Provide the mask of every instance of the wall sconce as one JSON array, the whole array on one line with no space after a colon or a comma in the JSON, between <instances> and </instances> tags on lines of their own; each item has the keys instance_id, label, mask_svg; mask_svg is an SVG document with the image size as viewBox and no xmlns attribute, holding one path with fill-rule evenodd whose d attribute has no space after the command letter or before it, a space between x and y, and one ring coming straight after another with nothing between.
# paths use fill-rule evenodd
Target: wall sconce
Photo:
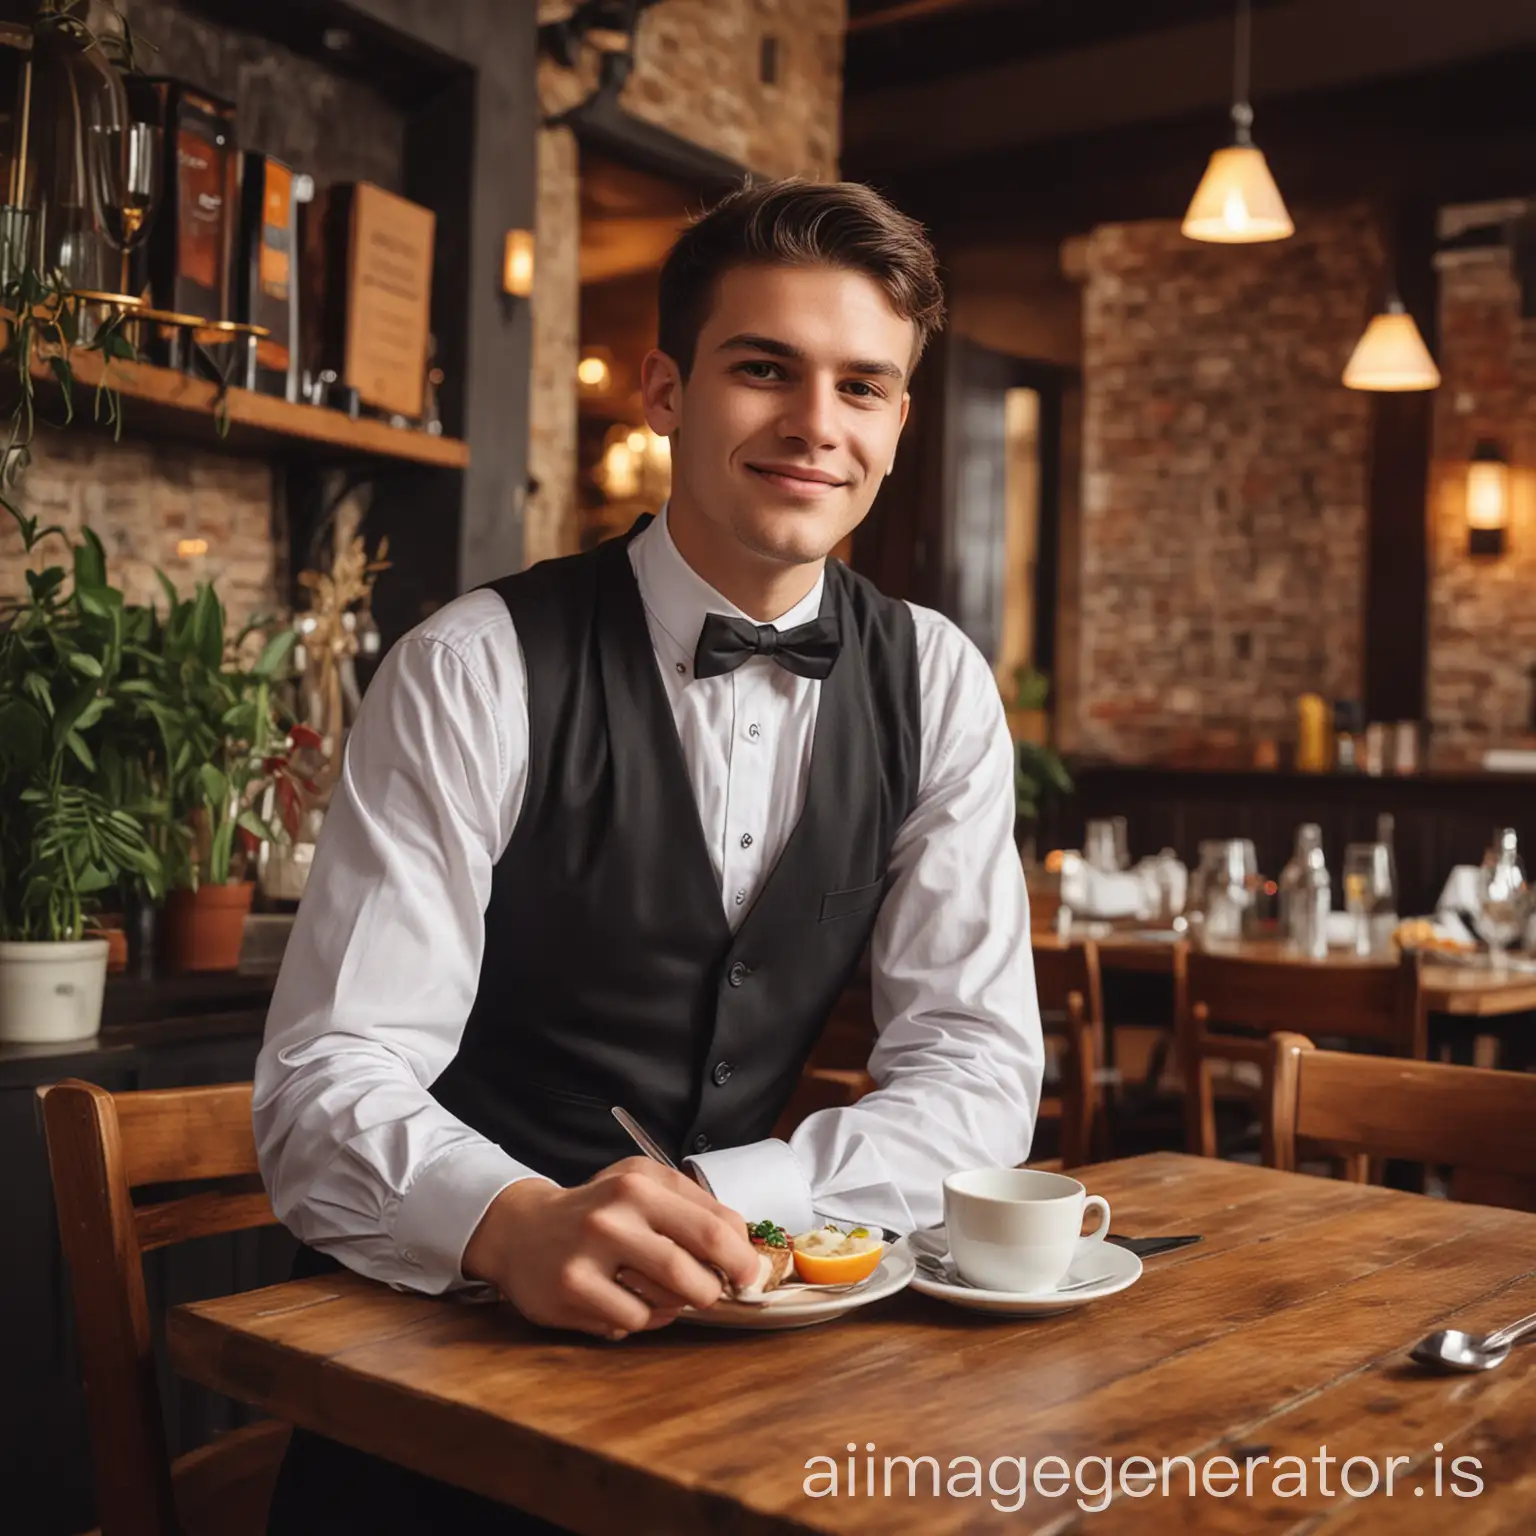
<instances>
[{"instance_id":1,"label":"wall sconce","mask_svg":"<svg viewBox=\"0 0 1536 1536\"><path fill-rule=\"evenodd\" d=\"M513 229L505 232L502 285L505 294L514 298L528 299L533 291L535 263L535 239L533 230Z\"/></svg>"},{"instance_id":2,"label":"wall sconce","mask_svg":"<svg viewBox=\"0 0 1536 1536\"><path fill-rule=\"evenodd\" d=\"M1510 514L1510 476L1508 460L1499 444L1491 439L1480 439L1474 447L1468 469L1466 499L1466 515L1468 527L1468 553L1475 556L1499 556L1504 553Z\"/></svg>"}]
</instances>

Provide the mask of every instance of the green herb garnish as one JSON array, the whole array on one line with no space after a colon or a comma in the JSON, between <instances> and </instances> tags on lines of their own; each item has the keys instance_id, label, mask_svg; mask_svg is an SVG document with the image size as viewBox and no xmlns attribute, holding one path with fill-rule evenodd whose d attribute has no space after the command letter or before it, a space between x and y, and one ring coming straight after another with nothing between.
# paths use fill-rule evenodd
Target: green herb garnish
<instances>
[{"instance_id":1,"label":"green herb garnish","mask_svg":"<svg viewBox=\"0 0 1536 1536\"><path fill-rule=\"evenodd\" d=\"M788 1247L789 1243L785 1231L779 1226L770 1221L765 1220L754 1224L748 1223L747 1230L749 1238L771 1247Z\"/></svg>"}]
</instances>

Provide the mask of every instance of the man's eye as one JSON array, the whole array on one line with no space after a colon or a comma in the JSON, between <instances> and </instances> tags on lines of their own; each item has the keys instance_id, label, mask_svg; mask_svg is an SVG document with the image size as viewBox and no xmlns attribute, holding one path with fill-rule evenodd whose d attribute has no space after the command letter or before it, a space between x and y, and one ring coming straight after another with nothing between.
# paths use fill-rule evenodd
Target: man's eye
<instances>
[{"instance_id":1,"label":"man's eye","mask_svg":"<svg viewBox=\"0 0 1536 1536\"><path fill-rule=\"evenodd\" d=\"M877 386L861 379L848 382L847 388L856 393L857 398L874 399L884 399L884 392Z\"/></svg>"},{"instance_id":2,"label":"man's eye","mask_svg":"<svg viewBox=\"0 0 1536 1536\"><path fill-rule=\"evenodd\" d=\"M777 364L760 360L752 360L738 364L734 371L756 380L769 380L782 376L782 371Z\"/></svg>"}]
</instances>

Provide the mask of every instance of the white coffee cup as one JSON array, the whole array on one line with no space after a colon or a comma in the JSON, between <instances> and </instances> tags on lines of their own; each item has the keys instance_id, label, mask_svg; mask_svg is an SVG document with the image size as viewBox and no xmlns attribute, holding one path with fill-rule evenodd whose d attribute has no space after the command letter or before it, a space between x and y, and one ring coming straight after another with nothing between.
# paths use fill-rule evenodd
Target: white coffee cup
<instances>
[{"instance_id":1,"label":"white coffee cup","mask_svg":"<svg viewBox=\"0 0 1536 1536\"><path fill-rule=\"evenodd\" d=\"M1102 1241L1110 1227L1110 1207L1103 1197L1088 1194L1083 1184L1070 1177L1045 1171L1007 1168L985 1168L950 1175L944 1182L945 1219L950 1253L961 1276L972 1285L984 1289L1023 1294L1053 1290L1071 1266L1086 1209L1098 1208L1102 1219L1086 1240Z\"/></svg>"}]
</instances>

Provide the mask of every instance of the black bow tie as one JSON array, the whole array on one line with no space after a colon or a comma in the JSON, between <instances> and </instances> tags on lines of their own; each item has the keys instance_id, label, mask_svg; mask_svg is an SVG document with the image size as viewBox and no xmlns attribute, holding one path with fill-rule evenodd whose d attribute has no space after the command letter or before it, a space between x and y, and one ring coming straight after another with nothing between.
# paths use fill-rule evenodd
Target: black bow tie
<instances>
[{"instance_id":1,"label":"black bow tie","mask_svg":"<svg viewBox=\"0 0 1536 1536\"><path fill-rule=\"evenodd\" d=\"M780 632L770 625L756 625L747 620L715 613L707 614L695 653L694 674L698 679L730 673L753 655L768 656L793 674L820 681L829 675L841 649L840 625L836 616L825 616Z\"/></svg>"}]
</instances>

